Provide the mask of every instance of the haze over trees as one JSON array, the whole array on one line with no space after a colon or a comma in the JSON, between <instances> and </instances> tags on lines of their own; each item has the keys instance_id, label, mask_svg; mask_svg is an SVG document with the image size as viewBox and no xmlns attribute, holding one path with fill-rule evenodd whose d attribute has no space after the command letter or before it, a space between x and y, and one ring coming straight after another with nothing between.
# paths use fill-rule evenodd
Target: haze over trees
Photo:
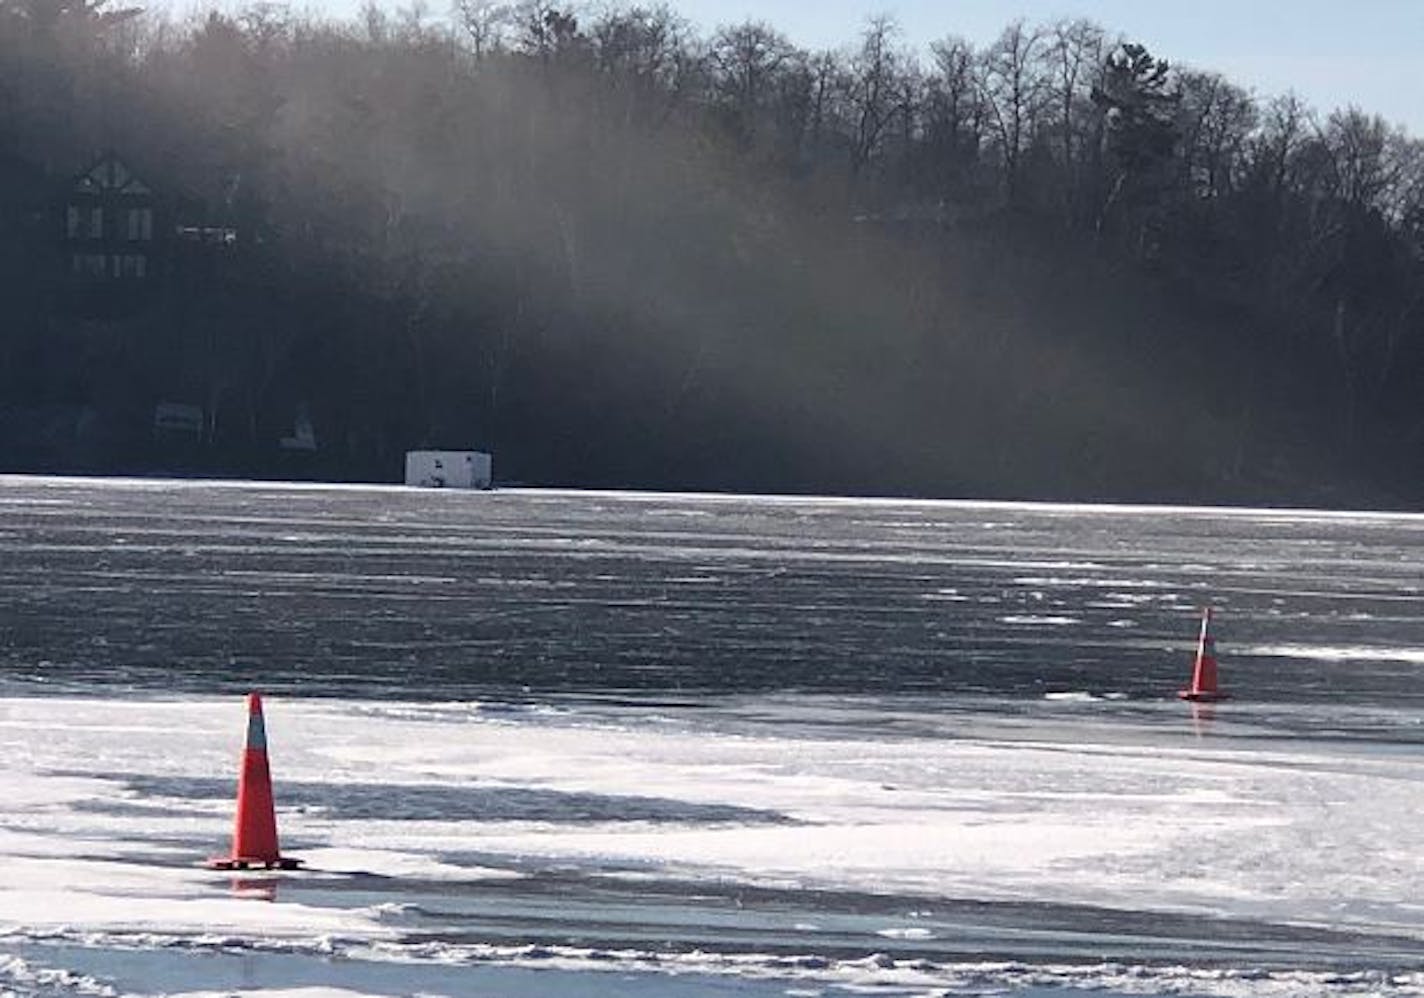
<instances>
[{"instance_id":1,"label":"haze over trees","mask_svg":"<svg viewBox=\"0 0 1424 998\"><path fill-rule=\"evenodd\" d=\"M536 483L961 496L1416 503L1424 496L1424 144L1361 108L1315 111L1290 95L1263 97L1083 20L1011 24L987 47L948 34L924 53L907 49L891 19L875 18L839 52L806 52L760 21L698 34L667 7L582 8L464 0L448 19L371 8L350 24L305 19L274 3L175 22L98 0L0 0L0 467L395 477L402 450L422 445L492 449L498 476ZM110 151L171 205L159 229L232 234L217 250L172 239L135 305L76 310L59 206L68 183ZM169 400L202 409L202 435L180 452L153 436L153 407ZM320 449L297 460L276 447L300 411L309 414Z\"/></svg>"}]
</instances>

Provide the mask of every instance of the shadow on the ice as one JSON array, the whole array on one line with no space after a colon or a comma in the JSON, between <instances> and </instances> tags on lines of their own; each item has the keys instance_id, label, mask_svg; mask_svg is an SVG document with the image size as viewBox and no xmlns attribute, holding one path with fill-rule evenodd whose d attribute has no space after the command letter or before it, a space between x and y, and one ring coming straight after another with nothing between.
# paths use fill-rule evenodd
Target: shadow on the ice
<instances>
[{"instance_id":1,"label":"shadow on the ice","mask_svg":"<svg viewBox=\"0 0 1424 998\"><path fill-rule=\"evenodd\" d=\"M343 820L482 821L545 821L572 824L616 822L729 824L799 824L795 819L776 811L646 796L580 793L522 787L376 784L372 783L321 783L284 780L279 789L279 804L284 808L315 811ZM146 807L141 798L207 800L232 798L235 782L230 779L117 774L103 777L120 783L141 800L90 801L84 809L106 813Z\"/></svg>"}]
</instances>

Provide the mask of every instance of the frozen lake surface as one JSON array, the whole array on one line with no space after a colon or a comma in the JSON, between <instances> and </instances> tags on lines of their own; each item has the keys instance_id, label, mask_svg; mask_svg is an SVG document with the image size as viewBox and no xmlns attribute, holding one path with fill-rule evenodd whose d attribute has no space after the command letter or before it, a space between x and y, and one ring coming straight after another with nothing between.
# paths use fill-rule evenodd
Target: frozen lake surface
<instances>
[{"instance_id":1,"label":"frozen lake surface","mask_svg":"<svg viewBox=\"0 0 1424 998\"><path fill-rule=\"evenodd\" d=\"M1168 995L1424 995L1424 518L1386 515L505 491L463 494L378 488L0 478L0 870L0 993L26 996L282 994L297 998L344 995L1056 995L1066 989ZM311 870L234 879L197 865L226 846L246 689L263 689L284 846ZM1199 606L1214 604L1227 704L1195 709L1171 696L1187 677Z\"/></svg>"}]
</instances>

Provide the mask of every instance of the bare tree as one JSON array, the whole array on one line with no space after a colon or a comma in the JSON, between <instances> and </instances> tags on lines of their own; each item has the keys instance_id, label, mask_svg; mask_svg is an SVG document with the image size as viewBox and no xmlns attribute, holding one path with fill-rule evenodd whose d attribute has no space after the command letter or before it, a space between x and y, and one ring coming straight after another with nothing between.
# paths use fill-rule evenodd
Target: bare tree
<instances>
[{"instance_id":1,"label":"bare tree","mask_svg":"<svg viewBox=\"0 0 1424 998\"><path fill-rule=\"evenodd\" d=\"M1042 48L1048 91L1047 103L1053 108L1067 218L1071 223L1082 180L1081 146L1094 143L1087 123L1092 117L1091 92L1104 58L1105 32L1099 25L1086 19L1058 20L1048 30L1047 44Z\"/></svg>"},{"instance_id":2,"label":"bare tree","mask_svg":"<svg viewBox=\"0 0 1424 998\"><path fill-rule=\"evenodd\" d=\"M897 44L899 29L893 18L882 14L871 19L862 35L862 43L851 64L851 102L855 117L851 164L853 174L858 175L875 155L887 130L898 116L905 116L912 112L906 101L908 91L906 81L910 68L908 56Z\"/></svg>"},{"instance_id":3,"label":"bare tree","mask_svg":"<svg viewBox=\"0 0 1424 998\"><path fill-rule=\"evenodd\" d=\"M930 45L935 67L927 82L924 106L925 140L937 180L936 185L942 198L962 194L971 180L969 175L977 161L983 137L984 104L980 98L976 77L978 58L972 44L960 38L948 37Z\"/></svg>"},{"instance_id":4,"label":"bare tree","mask_svg":"<svg viewBox=\"0 0 1424 998\"><path fill-rule=\"evenodd\" d=\"M625 123L641 113L650 124L662 124L673 107L689 97L701 68L701 60L692 43L690 29L686 22L665 7L648 8L634 7L629 9L610 11L595 21L589 30L597 69L612 81L611 91L620 98Z\"/></svg>"},{"instance_id":5,"label":"bare tree","mask_svg":"<svg viewBox=\"0 0 1424 998\"><path fill-rule=\"evenodd\" d=\"M1386 149L1391 139L1391 129L1380 116L1367 114L1355 107L1331 113L1322 131L1322 139L1330 156L1334 194L1347 204L1360 209L1377 207L1391 184L1391 164L1386 157Z\"/></svg>"},{"instance_id":6,"label":"bare tree","mask_svg":"<svg viewBox=\"0 0 1424 998\"><path fill-rule=\"evenodd\" d=\"M1186 72L1179 76L1183 141L1182 160L1184 178L1191 192L1200 197L1217 197L1233 192L1243 168L1247 143L1258 122L1258 112L1254 101L1244 89L1234 85L1216 73Z\"/></svg>"},{"instance_id":7,"label":"bare tree","mask_svg":"<svg viewBox=\"0 0 1424 998\"><path fill-rule=\"evenodd\" d=\"M729 116L734 131L744 143L749 143L758 133L764 111L771 103L778 74L795 58L796 50L786 37L763 21L749 21L719 29L711 41L709 56L713 85L718 103Z\"/></svg>"},{"instance_id":8,"label":"bare tree","mask_svg":"<svg viewBox=\"0 0 1424 998\"><path fill-rule=\"evenodd\" d=\"M1391 181L1385 200L1387 217L1407 235L1416 240L1424 235L1424 139L1412 138L1402 133L1394 133L1385 152L1391 165L1388 171ZM1424 263L1424 242L1417 246Z\"/></svg>"},{"instance_id":9,"label":"bare tree","mask_svg":"<svg viewBox=\"0 0 1424 998\"><path fill-rule=\"evenodd\" d=\"M1002 159L1006 200L1014 205L1019 201L1022 155L1037 126L1047 93L1046 82L1042 74L1039 55L1045 44L1045 35L1040 28L1029 29L1021 18L1008 26L994 43L981 54L977 77L978 89Z\"/></svg>"},{"instance_id":10,"label":"bare tree","mask_svg":"<svg viewBox=\"0 0 1424 998\"><path fill-rule=\"evenodd\" d=\"M1261 116L1259 127L1250 140L1248 149L1249 169L1258 182L1264 185L1278 206L1286 191L1292 184L1292 173L1299 153L1313 129L1312 113L1296 94L1291 93L1272 99L1267 103Z\"/></svg>"},{"instance_id":11,"label":"bare tree","mask_svg":"<svg viewBox=\"0 0 1424 998\"><path fill-rule=\"evenodd\" d=\"M812 151L824 155L832 144L829 139L837 130L843 114L841 97L850 90L849 73L840 57L831 52L820 52L806 62L807 84L807 121L808 137Z\"/></svg>"},{"instance_id":12,"label":"bare tree","mask_svg":"<svg viewBox=\"0 0 1424 998\"><path fill-rule=\"evenodd\" d=\"M517 19L519 5L505 0L456 0L452 14L455 20L468 36L476 59L480 59L504 49L507 44L509 34Z\"/></svg>"}]
</instances>

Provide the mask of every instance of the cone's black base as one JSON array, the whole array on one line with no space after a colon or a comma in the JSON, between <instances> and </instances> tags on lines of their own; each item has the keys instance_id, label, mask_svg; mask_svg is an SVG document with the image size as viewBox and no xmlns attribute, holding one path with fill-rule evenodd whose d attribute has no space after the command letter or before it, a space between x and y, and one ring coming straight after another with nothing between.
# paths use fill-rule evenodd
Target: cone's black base
<instances>
[{"instance_id":1,"label":"cone's black base","mask_svg":"<svg viewBox=\"0 0 1424 998\"><path fill-rule=\"evenodd\" d=\"M275 860L267 860L236 857L211 857L206 864L207 868L215 870L293 870L300 869L303 864L301 860L289 857L281 857Z\"/></svg>"},{"instance_id":2,"label":"cone's black base","mask_svg":"<svg viewBox=\"0 0 1424 998\"><path fill-rule=\"evenodd\" d=\"M1230 699L1229 694L1218 692L1209 692L1203 691L1195 692L1188 690L1179 690L1177 696L1183 700L1195 702L1218 702Z\"/></svg>"}]
</instances>

